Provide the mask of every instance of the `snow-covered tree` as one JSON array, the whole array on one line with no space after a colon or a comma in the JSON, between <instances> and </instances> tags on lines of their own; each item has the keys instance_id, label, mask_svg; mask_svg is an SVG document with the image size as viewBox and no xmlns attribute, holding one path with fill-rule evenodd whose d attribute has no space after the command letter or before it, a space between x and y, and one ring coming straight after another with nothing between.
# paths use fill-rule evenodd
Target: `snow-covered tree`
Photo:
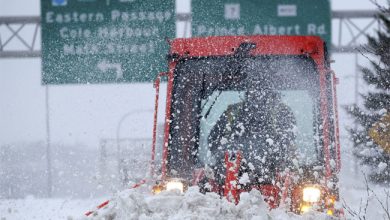
<instances>
[{"instance_id":1,"label":"snow-covered tree","mask_svg":"<svg viewBox=\"0 0 390 220\"><path fill-rule=\"evenodd\" d=\"M348 110L358 125L357 128L350 129L350 133L352 137L355 149L354 152L363 164L367 165L372 168L368 176L371 181L379 183L390 183L390 20L384 15L390 11L390 8L385 8L378 6L381 12L379 16L381 23L381 27L374 36L367 36L368 40L368 45L364 48L364 52L370 54L376 58L370 61L371 67L363 67L361 70L365 82L373 88L368 92L361 94L364 100L364 106L359 106L355 105L349 106Z\"/></svg>"}]
</instances>

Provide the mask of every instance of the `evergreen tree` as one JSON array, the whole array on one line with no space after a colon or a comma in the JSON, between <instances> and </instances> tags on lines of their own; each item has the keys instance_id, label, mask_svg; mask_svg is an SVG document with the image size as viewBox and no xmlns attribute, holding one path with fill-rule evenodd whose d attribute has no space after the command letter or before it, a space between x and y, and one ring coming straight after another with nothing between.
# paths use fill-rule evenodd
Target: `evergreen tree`
<instances>
[{"instance_id":1,"label":"evergreen tree","mask_svg":"<svg viewBox=\"0 0 390 220\"><path fill-rule=\"evenodd\" d=\"M361 95L364 100L364 106L360 107L355 105L349 106L348 111L353 117L358 126L354 129L350 129L350 133L355 147L354 153L360 160L362 164L369 165L372 169L368 176L371 181L379 183L390 183L390 90L390 20L385 16L390 10L379 6L380 11L379 18L381 22L381 30L376 31L375 37L371 36L367 36L368 40L368 45L364 48L364 52L372 55L377 58L370 60L371 68L362 68L361 71L365 82L372 87L371 91Z\"/></svg>"}]
</instances>

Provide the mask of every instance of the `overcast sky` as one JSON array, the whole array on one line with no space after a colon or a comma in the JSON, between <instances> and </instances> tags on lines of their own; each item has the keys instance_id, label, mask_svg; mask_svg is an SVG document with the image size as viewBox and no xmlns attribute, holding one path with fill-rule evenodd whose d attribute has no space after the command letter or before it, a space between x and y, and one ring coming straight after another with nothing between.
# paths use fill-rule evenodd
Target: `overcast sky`
<instances>
[{"instance_id":1,"label":"overcast sky","mask_svg":"<svg viewBox=\"0 0 390 220\"><path fill-rule=\"evenodd\" d=\"M120 128L120 137L151 137L152 113L142 111L153 109L153 89L151 84L136 84L134 85L87 85L51 86L49 90L50 118L52 141L57 142L76 143L80 142L88 144L92 147L97 147L100 138L115 138L120 118L129 112L133 112L124 121ZM0 60L0 144L45 140L46 135L45 118L45 90L40 81L41 68L39 59L6 59ZM333 67L339 75L341 83L339 90L341 104L347 104L353 102L353 74L355 70L353 55L338 55L333 57L336 61ZM21 15L40 15L40 5L38 0L0 0L0 16ZM333 0L332 5L333 10L350 10L375 9L374 5L368 0ZM387 2L383 0L377 2L382 3Z\"/></svg>"}]
</instances>

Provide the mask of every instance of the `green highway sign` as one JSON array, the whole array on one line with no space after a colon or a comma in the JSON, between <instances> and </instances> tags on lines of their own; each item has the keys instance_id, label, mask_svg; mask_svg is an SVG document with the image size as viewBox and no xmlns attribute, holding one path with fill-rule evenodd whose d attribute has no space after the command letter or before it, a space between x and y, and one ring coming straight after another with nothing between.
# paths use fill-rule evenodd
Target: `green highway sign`
<instances>
[{"instance_id":1,"label":"green highway sign","mask_svg":"<svg viewBox=\"0 0 390 220\"><path fill-rule=\"evenodd\" d=\"M331 12L329 0L192 0L192 36L211 36L234 35L312 35L319 36L326 41L329 46L331 42Z\"/></svg>"},{"instance_id":2,"label":"green highway sign","mask_svg":"<svg viewBox=\"0 0 390 220\"><path fill-rule=\"evenodd\" d=\"M133 82L151 82L157 73L166 70L166 63L165 58L169 48L166 38L175 38L175 0L160 1L156 0L41 0L42 54L42 84L75 84Z\"/></svg>"}]
</instances>

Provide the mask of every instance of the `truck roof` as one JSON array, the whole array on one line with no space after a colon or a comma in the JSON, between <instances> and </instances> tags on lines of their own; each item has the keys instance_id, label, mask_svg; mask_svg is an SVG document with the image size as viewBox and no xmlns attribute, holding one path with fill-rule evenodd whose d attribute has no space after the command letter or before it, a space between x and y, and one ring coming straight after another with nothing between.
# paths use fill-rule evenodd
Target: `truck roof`
<instances>
[{"instance_id":1,"label":"truck roof","mask_svg":"<svg viewBox=\"0 0 390 220\"><path fill-rule=\"evenodd\" d=\"M323 67L325 60L325 43L320 37L314 36L291 36L279 35L275 36L269 35L254 35L252 36L215 36L191 38L184 38L174 39L171 43L170 53L175 54L180 56L195 57L220 56L232 55L239 46L243 43L252 43L256 44L256 48L252 50L250 54L255 55L306 55L311 57L315 61L317 65Z\"/></svg>"}]
</instances>

